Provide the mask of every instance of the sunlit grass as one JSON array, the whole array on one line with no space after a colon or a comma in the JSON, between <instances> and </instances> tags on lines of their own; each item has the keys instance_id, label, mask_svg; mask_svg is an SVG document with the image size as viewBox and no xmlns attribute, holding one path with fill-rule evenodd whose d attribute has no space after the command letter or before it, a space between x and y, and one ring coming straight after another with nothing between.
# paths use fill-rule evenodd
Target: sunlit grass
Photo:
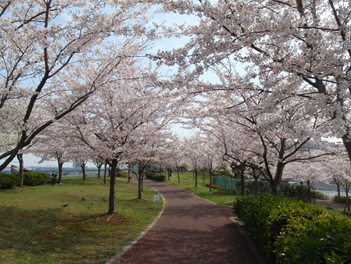
<instances>
[{"instance_id":1,"label":"sunlit grass","mask_svg":"<svg viewBox=\"0 0 351 264\"><path fill-rule=\"evenodd\" d=\"M219 205L231 206L237 195L230 191L224 190L212 189L212 191L209 190L209 187L203 186L210 183L210 178L207 173L205 177L205 182L202 174L198 176L198 180L197 187L195 187L195 180L192 172L188 172L180 173L180 185L178 182L178 176L177 172L173 172L175 177L170 177L170 180L167 176L165 183L168 184L180 187L198 195L215 203Z\"/></svg>"},{"instance_id":2,"label":"sunlit grass","mask_svg":"<svg viewBox=\"0 0 351 264\"><path fill-rule=\"evenodd\" d=\"M103 185L103 179L91 178L84 181L80 179L64 180L62 185L26 187L0 191L0 263L104 263L121 249L151 223L161 209L153 209L153 196L156 192L149 187L144 187L143 200L137 200L137 185L127 184L125 179L117 180L116 191L116 215L106 215L108 208L108 202L104 202L103 197L108 201L109 185ZM69 205L63 208L64 203Z\"/></svg>"}]
</instances>

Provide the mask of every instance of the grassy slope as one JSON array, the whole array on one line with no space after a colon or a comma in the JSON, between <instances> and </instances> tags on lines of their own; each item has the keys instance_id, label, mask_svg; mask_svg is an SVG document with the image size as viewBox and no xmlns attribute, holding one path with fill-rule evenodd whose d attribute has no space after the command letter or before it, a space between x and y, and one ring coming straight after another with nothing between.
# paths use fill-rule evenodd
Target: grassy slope
<instances>
[{"instance_id":1,"label":"grassy slope","mask_svg":"<svg viewBox=\"0 0 351 264\"><path fill-rule=\"evenodd\" d=\"M178 177L177 172L173 172L175 177L171 177L169 181L167 177L165 183L168 184L180 187L196 194L217 204L218 205L222 205L231 206L235 198L236 194L230 191L212 189L212 191L209 191L209 187L203 186L203 177L199 175L198 180L198 185L199 186L195 187L195 182L193 178L193 173L191 172L180 173L180 185L178 182ZM207 173L205 180L205 184L209 184L209 176Z\"/></svg>"},{"instance_id":2,"label":"grassy slope","mask_svg":"<svg viewBox=\"0 0 351 264\"><path fill-rule=\"evenodd\" d=\"M153 209L153 196L156 192L148 187L144 188L143 200L137 200L137 185L126 184L126 179L118 180L116 188L116 214L112 216L104 214L108 211L108 202L104 202L103 197L108 201L109 184L104 185L102 179L92 178L85 181L78 179L64 181L62 185L50 186L50 185L31 187L26 187L0 191L0 263L104 263L121 249L151 223L161 209ZM68 203L67 207L61 206Z\"/></svg>"}]
</instances>

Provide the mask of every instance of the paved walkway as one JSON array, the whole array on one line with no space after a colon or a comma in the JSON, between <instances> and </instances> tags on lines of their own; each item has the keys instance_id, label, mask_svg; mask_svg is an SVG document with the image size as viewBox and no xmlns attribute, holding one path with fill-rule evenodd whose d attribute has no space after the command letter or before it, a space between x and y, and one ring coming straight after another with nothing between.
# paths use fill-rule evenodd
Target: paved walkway
<instances>
[{"instance_id":1,"label":"paved walkway","mask_svg":"<svg viewBox=\"0 0 351 264\"><path fill-rule=\"evenodd\" d=\"M345 204L339 203L334 202L330 200L326 200L316 199L316 204L326 206L333 208L340 209L340 210L344 210Z\"/></svg>"},{"instance_id":2,"label":"paved walkway","mask_svg":"<svg viewBox=\"0 0 351 264\"><path fill-rule=\"evenodd\" d=\"M219 263L223 264L227 263L254 264L258 263L243 236L237 227L229 218L233 216L232 209L228 207L217 206L208 201L180 188L162 183L155 182L145 179L144 184L154 188L160 192L166 199L166 208L163 214L154 227L120 258L114 263L129 263L134 264L143 263L160 263L164 264L175 263Z\"/></svg>"}]
</instances>

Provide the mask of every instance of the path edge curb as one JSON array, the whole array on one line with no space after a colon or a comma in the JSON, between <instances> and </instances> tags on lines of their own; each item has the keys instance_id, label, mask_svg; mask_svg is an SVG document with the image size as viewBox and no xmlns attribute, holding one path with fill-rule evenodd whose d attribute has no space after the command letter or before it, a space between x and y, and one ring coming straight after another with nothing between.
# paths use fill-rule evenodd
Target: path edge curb
<instances>
[{"instance_id":1,"label":"path edge curb","mask_svg":"<svg viewBox=\"0 0 351 264\"><path fill-rule=\"evenodd\" d=\"M235 225L244 238L244 239L248 245L253 256L257 263L258 264L264 264L268 263L266 261L261 255L258 251L256 247L251 240L247 234L244 228L241 226L240 221L237 217L229 217L229 218Z\"/></svg>"},{"instance_id":2,"label":"path edge curb","mask_svg":"<svg viewBox=\"0 0 351 264\"><path fill-rule=\"evenodd\" d=\"M118 259L122 257L123 253L124 254L144 236L145 236L150 229L156 224L162 215L164 211L166 205L166 201L162 194L152 187L149 188L152 188L154 190L162 197L163 201L163 206L160 212L151 224L143 231L142 231L140 235L134 239L125 247L118 253L105 263L106 264L115 264Z\"/></svg>"}]
</instances>

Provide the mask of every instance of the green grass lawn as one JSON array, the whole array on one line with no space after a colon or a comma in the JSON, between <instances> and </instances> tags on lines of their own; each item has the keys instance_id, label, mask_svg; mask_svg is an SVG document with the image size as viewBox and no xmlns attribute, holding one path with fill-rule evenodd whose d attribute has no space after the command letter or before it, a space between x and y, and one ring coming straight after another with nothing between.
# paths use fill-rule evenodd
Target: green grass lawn
<instances>
[{"instance_id":1,"label":"green grass lawn","mask_svg":"<svg viewBox=\"0 0 351 264\"><path fill-rule=\"evenodd\" d=\"M237 195L231 191L225 190L212 189L212 191L209 190L209 187L204 186L204 178L199 173L198 180L198 184L195 188L195 181L193 177L193 172L188 172L180 173L180 185L178 182L178 176L177 172L173 172L175 177L170 177L169 181L167 176L165 183L168 184L180 187L198 195L215 203L218 205L231 206ZM209 176L210 175L206 174L205 181L205 185L209 184L210 180Z\"/></svg>"},{"instance_id":2,"label":"green grass lawn","mask_svg":"<svg viewBox=\"0 0 351 264\"><path fill-rule=\"evenodd\" d=\"M118 179L116 187L116 215L106 215L108 208L108 202L104 202L103 197L108 201L109 184L104 185L102 178L90 178L85 181L81 179L64 180L63 184L53 186L49 185L32 187L26 187L0 191L0 263L104 263L125 246L130 241L141 233L155 218L161 209L153 209L153 196L155 191L145 186L142 200L137 200L137 184L127 184L125 179ZM63 208L64 203L69 205Z\"/></svg>"}]
</instances>

